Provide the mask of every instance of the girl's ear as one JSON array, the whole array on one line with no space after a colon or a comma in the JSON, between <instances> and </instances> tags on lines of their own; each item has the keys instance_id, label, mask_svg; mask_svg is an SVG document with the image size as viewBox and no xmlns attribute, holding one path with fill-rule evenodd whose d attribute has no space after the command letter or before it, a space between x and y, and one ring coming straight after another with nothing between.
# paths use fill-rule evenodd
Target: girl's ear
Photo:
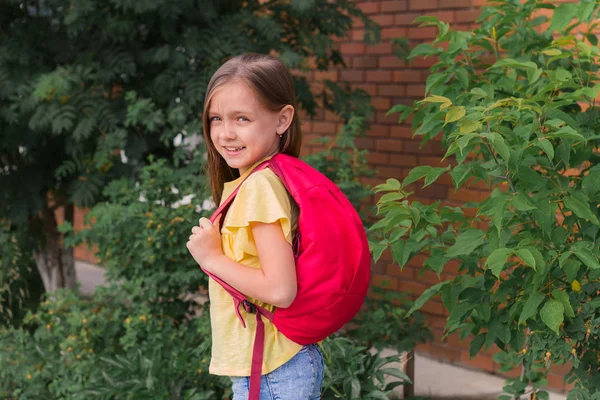
<instances>
[{"instance_id":1,"label":"girl's ear","mask_svg":"<svg viewBox=\"0 0 600 400\"><path fill-rule=\"evenodd\" d=\"M281 135L285 133L291 124L294 116L295 111L293 105L286 105L279 111L277 119L277 126L276 130L278 135Z\"/></svg>"}]
</instances>

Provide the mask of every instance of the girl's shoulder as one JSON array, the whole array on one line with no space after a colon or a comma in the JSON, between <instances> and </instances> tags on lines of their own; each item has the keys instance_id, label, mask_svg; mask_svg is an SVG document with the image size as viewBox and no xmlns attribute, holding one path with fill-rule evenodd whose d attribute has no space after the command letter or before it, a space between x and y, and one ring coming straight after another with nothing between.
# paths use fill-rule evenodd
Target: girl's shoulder
<instances>
[{"instance_id":1,"label":"girl's shoulder","mask_svg":"<svg viewBox=\"0 0 600 400\"><path fill-rule=\"evenodd\" d=\"M285 190L283 183L279 177L269 168L265 168L265 169L252 173L242 184L240 187L240 192L242 191L259 189L266 189L270 188L277 191L280 190Z\"/></svg>"}]
</instances>

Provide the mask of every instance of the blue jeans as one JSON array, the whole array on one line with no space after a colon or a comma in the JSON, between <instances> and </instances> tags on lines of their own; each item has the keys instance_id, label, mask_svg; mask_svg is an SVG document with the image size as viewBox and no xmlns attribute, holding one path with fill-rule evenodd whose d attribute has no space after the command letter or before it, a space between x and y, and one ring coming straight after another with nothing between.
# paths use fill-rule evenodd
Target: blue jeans
<instances>
[{"instance_id":1,"label":"blue jeans","mask_svg":"<svg viewBox=\"0 0 600 400\"><path fill-rule=\"evenodd\" d=\"M261 376L260 400L319 400L321 397L321 391L324 374L324 365L322 355L316 343L303 347L293 358L283 365L270 373ZM233 393L233 400L247 400L249 393L249 377L231 377Z\"/></svg>"}]
</instances>

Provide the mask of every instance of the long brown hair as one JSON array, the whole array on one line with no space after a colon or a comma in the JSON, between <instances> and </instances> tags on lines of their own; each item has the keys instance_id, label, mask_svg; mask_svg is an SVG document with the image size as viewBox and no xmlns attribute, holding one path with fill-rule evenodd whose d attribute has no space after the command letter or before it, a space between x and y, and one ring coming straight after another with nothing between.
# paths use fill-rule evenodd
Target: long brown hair
<instances>
[{"instance_id":1,"label":"long brown hair","mask_svg":"<svg viewBox=\"0 0 600 400\"><path fill-rule=\"evenodd\" d=\"M254 53L246 53L232 58L223 64L214 74L209 82L204 102L203 119L203 127L208 156L208 171L210 176L213 199L216 204L220 204L224 183L239 178L239 173L236 169L230 168L217 151L210 137L210 126L208 113L211 100L216 90L223 85L235 79L241 79L252 88L265 107L277 112L287 105L292 105L295 111L291 124L280 140L279 152L296 157L299 156L302 140L300 124L297 117L296 98L291 74L283 63L272 56Z\"/></svg>"}]
</instances>

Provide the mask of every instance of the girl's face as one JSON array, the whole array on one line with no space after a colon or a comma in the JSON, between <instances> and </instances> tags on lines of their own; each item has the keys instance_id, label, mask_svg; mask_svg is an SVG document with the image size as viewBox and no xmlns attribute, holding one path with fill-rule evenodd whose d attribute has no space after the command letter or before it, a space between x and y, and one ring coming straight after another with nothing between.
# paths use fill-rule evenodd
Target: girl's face
<instances>
[{"instance_id":1,"label":"girl's face","mask_svg":"<svg viewBox=\"0 0 600 400\"><path fill-rule=\"evenodd\" d=\"M234 80L223 85L215 91L209 105L208 115L211 139L216 149L231 168L239 169L240 174L245 173L251 166L265 158L278 153L280 139L279 134L283 134L292 122L294 110L290 104L279 111L273 111L265 107L251 88L241 80Z\"/></svg>"}]
</instances>

